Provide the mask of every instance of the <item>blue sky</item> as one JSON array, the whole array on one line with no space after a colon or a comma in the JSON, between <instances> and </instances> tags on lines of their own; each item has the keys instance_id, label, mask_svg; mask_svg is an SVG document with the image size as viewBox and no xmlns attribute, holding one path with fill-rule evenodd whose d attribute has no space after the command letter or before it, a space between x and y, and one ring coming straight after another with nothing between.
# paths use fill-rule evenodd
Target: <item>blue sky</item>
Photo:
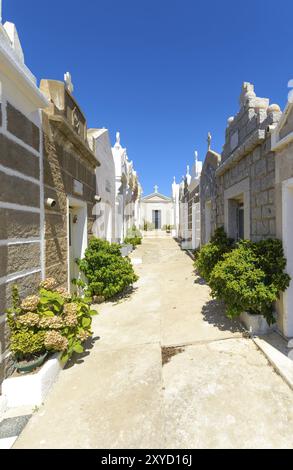
<instances>
[{"instance_id":1,"label":"blue sky","mask_svg":"<svg viewBox=\"0 0 293 470\"><path fill-rule=\"evenodd\" d=\"M199 0L46 0L3 0L3 18L16 24L23 46L27 65L38 78L63 79L64 72L71 71L75 88L74 94L86 115L89 127L108 127L113 143L116 130L121 131L121 143L128 148L129 158L133 160L146 194L152 191L154 185L158 183L160 191L169 195L173 176L180 180L187 163L192 164L195 149L199 150L199 158L203 160L207 147L206 140L207 132L211 131L213 137L212 148L221 153L227 119L238 111L238 100L243 80L253 82L258 96L267 97L284 107L288 91L287 83L293 76L292 22L293 12L293 0L244 0Z\"/></svg>"}]
</instances>

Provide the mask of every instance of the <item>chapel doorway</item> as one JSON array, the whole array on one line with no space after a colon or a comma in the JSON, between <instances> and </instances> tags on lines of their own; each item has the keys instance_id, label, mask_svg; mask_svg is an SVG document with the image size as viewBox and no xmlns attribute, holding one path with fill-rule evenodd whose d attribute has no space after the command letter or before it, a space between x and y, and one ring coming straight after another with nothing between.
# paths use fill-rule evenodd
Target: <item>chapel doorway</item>
<instances>
[{"instance_id":1,"label":"chapel doorway","mask_svg":"<svg viewBox=\"0 0 293 470\"><path fill-rule=\"evenodd\" d=\"M161 229L161 210L153 210L152 213L152 222L154 225L156 230L159 229Z\"/></svg>"}]
</instances>

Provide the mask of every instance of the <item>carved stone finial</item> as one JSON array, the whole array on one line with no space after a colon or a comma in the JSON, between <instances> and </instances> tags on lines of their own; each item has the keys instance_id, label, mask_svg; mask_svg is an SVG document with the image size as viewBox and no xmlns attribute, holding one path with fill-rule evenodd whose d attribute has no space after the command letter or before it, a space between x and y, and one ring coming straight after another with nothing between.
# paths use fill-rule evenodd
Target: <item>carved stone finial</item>
<instances>
[{"instance_id":1,"label":"carved stone finial","mask_svg":"<svg viewBox=\"0 0 293 470\"><path fill-rule=\"evenodd\" d=\"M173 183L176 184L176 177L174 175L173 179Z\"/></svg>"},{"instance_id":2,"label":"carved stone finial","mask_svg":"<svg viewBox=\"0 0 293 470\"><path fill-rule=\"evenodd\" d=\"M74 86L73 86L71 74L68 72L67 71L64 75L64 79L66 87L70 94L72 94L74 90Z\"/></svg>"},{"instance_id":3,"label":"carved stone finial","mask_svg":"<svg viewBox=\"0 0 293 470\"><path fill-rule=\"evenodd\" d=\"M240 97L240 105L241 107L246 105L249 102L253 100L256 96L254 89L254 85L248 82L244 82L242 86L242 89Z\"/></svg>"},{"instance_id":4,"label":"carved stone finial","mask_svg":"<svg viewBox=\"0 0 293 470\"><path fill-rule=\"evenodd\" d=\"M190 168L188 164L187 166L187 175L191 174L190 173Z\"/></svg>"},{"instance_id":5,"label":"carved stone finial","mask_svg":"<svg viewBox=\"0 0 293 470\"><path fill-rule=\"evenodd\" d=\"M207 142L208 144L208 152L211 148L211 146L212 136L210 132L208 132Z\"/></svg>"},{"instance_id":6,"label":"carved stone finial","mask_svg":"<svg viewBox=\"0 0 293 470\"><path fill-rule=\"evenodd\" d=\"M116 144L119 145L120 145L120 133L118 130L116 133Z\"/></svg>"},{"instance_id":7,"label":"carved stone finial","mask_svg":"<svg viewBox=\"0 0 293 470\"><path fill-rule=\"evenodd\" d=\"M230 126L230 124L232 124L234 120L234 116L230 116L232 117L229 117L227 121L227 125Z\"/></svg>"},{"instance_id":8,"label":"carved stone finial","mask_svg":"<svg viewBox=\"0 0 293 470\"><path fill-rule=\"evenodd\" d=\"M199 161L198 160L198 152L196 149L194 153L195 157L195 162Z\"/></svg>"}]
</instances>

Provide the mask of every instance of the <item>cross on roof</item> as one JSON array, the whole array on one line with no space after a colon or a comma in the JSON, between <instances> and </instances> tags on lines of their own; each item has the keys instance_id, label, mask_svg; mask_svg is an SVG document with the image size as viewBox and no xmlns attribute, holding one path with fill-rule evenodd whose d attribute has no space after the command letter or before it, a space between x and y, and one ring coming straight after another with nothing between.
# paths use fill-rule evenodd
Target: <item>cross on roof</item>
<instances>
[{"instance_id":1,"label":"cross on roof","mask_svg":"<svg viewBox=\"0 0 293 470\"><path fill-rule=\"evenodd\" d=\"M208 150L210 150L211 146L212 137L210 132L208 132L207 142L208 144Z\"/></svg>"},{"instance_id":2,"label":"cross on roof","mask_svg":"<svg viewBox=\"0 0 293 470\"><path fill-rule=\"evenodd\" d=\"M159 189L157 185L155 185L154 188L155 193L158 193L158 189Z\"/></svg>"}]
</instances>

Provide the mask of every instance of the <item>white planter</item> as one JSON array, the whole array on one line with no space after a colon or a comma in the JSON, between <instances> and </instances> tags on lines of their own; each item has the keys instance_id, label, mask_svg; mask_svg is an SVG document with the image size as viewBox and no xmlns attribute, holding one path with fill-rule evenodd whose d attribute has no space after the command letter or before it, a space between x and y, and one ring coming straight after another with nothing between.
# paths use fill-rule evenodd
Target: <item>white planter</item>
<instances>
[{"instance_id":1,"label":"white planter","mask_svg":"<svg viewBox=\"0 0 293 470\"><path fill-rule=\"evenodd\" d=\"M2 393L6 400L7 407L10 408L21 406L38 406L42 404L49 391L56 380L60 372L64 366L60 360L60 354L56 354L45 363L37 373L20 375L19 377L11 377L4 380L2 386Z\"/></svg>"},{"instance_id":2,"label":"white planter","mask_svg":"<svg viewBox=\"0 0 293 470\"><path fill-rule=\"evenodd\" d=\"M123 245L121 248L121 253L122 257L125 257L129 255L133 250L133 246L130 244L126 245Z\"/></svg>"},{"instance_id":3,"label":"white planter","mask_svg":"<svg viewBox=\"0 0 293 470\"><path fill-rule=\"evenodd\" d=\"M182 241L181 244L181 249L184 250L191 250L192 248L192 241Z\"/></svg>"},{"instance_id":4,"label":"white planter","mask_svg":"<svg viewBox=\"0 0 293 470\"><path fill-rule=\"evenodd\" d=\"M250 314L247 312L242 312L240 316L240 320L244 325L248 331L249 331L254 335L264 335L269 333L273 330L273 326L269 326L266 320L262 315L258 315Z\"/></svg>"},{"instance_id":5,"label":"white planter","mask_svg":"<svg viewBox=\"0 0 293 470\"><path fill-rule=\"evenodd\" d=\"M0 398L0 422L1 420L1 415L6 411L7 407L7 398L5 396L1 395Z\"/></svg>"}]
</instances>

